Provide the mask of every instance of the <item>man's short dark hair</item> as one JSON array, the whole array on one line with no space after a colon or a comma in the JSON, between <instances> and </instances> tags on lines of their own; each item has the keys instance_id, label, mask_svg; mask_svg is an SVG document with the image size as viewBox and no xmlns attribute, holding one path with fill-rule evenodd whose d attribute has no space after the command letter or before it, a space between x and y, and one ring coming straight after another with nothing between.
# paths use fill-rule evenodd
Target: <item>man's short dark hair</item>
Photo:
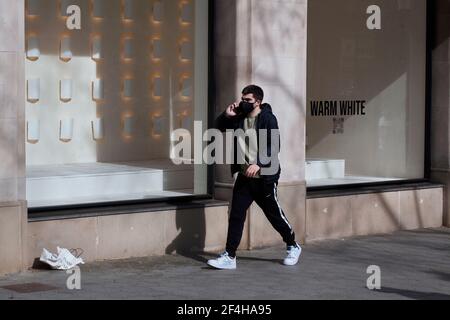
<instances>
[{"instance_id":1,"label":"man's short dark hair","mask_svg":"<svg viewBox=\"0 0 450 320\"><path fill-rule=\"evenodd\" d=\"M264 98L264 92L262 88L258 86L254 85L250 85L246 87L245 87L242 92L243 95L252 94L256 100L258 100L262 102Z\"/></svg>"}]
</instances>

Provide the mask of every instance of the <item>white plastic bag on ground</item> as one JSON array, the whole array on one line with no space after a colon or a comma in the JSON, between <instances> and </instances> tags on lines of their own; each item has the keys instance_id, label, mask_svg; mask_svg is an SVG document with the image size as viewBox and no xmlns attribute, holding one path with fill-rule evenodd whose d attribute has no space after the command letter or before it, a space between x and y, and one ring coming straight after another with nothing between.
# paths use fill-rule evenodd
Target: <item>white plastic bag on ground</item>
<instances>
[{"instance_id":1,"label":"white plastic bag on ground","mask_svg":"<svg viewBox=\"0 0 450 320\"><path fill-rule=\"evenodd\" d=\"M59 270L69 270L73 268L79 264L85 264L82 258L74 256L68 249L57 247L57 254L53 254L44 248L40 258L40 261L49 265L54 269Z\"/></svg>"}]
</instances>

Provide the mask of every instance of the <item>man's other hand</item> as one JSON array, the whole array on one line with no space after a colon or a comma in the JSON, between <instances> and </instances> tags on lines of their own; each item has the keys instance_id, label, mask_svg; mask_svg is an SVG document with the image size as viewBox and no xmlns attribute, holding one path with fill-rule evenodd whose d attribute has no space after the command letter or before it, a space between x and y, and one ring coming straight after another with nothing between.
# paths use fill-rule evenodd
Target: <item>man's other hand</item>
<instances>
[{"instance_id":1,"label":"man's other hand","mask_svg":"<svg viewBox=\"0 0 450 320\"><path fill-rule=\"evenodd\" d=\"M254 178L259 172L261 168L257 165L253 164L254 165L249 166L245 174L246 177L250 178Z\"/></svg>"}]
</instances>

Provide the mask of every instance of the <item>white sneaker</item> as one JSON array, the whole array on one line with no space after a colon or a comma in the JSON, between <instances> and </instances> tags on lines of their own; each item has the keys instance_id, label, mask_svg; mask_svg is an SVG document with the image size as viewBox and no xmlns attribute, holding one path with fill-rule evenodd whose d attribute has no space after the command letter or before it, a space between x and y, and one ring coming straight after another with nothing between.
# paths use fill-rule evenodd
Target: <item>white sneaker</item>
<instances>
[{"instance_id":1,"label":"white sneaker","mask_svg":"<svg viewBox=\"0 0 450 320\"><path fill-rule=\"evenodd\" d=\"M236 258L232 258L229 256L227 252L224 252L216 259L209 260L207 263L208 265L217 269L221 269L232 270L236 269Z\"/></svg>"},{"instance_id":2,"label":"white sneaker","mask_svg":"<svg viewBox=\"0 0 450 320\"><path fill-rule=\"evenodd\" d=\"M287 257L284 259L283 264L287 266L293 266L297 264L299 260L302 250L302 248L298 244L295 246L289 246L287 249Z\"/></svg>"}]
</instances>

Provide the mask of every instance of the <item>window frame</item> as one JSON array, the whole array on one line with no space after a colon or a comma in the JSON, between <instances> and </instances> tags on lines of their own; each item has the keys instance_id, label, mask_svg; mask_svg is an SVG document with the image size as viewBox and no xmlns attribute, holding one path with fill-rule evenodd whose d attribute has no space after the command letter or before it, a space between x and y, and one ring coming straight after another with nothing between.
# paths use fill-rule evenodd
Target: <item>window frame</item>
<instances>
[{"instance_id":1,"label":"window frame","mask_svg":"<svg viewBox=\"0 0 450 320\"><path fill-rule=\"evenodd\" d=\"M308 196L313 193L316 194L321 192L326 193L332 192L337 193L340 191L347 193L351 190L357 190L358 188L375 187L382 190L384 186L387 190L394 187L398 187L414 185L419 185L431 182L431 117L432 95L432 46L434 38L433 26L434 16L434 1L427 1L426 2L426 45L425 78L425 99L424 103L425 109L425 122L424 139L425 143L424 150L424 167L423 178L411 179L393 180L382 182L374 182L347 184L309 187L306 183L307 195Z\"/></svg>"},{"instance_id":2,"label":"window frame","mask_svg":"<svg viewBox=\"0 0 450 320\"><path fill-rule=\"evenodd\" d=\"M214 199L214 164L207 164L207 177L206 181L207 187L207 193L203 194L174 197L162 197L151 199L121 200L104 202L85 203L65 205L50 206L31 208L27 208L29 218L43 215L51 217L52 215L57 216L58 212L71 211L76 215L76 211L87 210L104 209L110 207L128 207L149 205L149 207L157 205L170 207L181 204L190 203L194 201L206 201ZM214 77L215 73L214 68L214 58L212 45L214 38L214 0L206 0L208 4L208 60L207 64L208 72L208 80L207 95L208 107L207 109L208 129L212 128L214 121L214 108L215 88L211 81ZM130 210L131 213L136 211Z\"/></svg>"}]
</instances>

